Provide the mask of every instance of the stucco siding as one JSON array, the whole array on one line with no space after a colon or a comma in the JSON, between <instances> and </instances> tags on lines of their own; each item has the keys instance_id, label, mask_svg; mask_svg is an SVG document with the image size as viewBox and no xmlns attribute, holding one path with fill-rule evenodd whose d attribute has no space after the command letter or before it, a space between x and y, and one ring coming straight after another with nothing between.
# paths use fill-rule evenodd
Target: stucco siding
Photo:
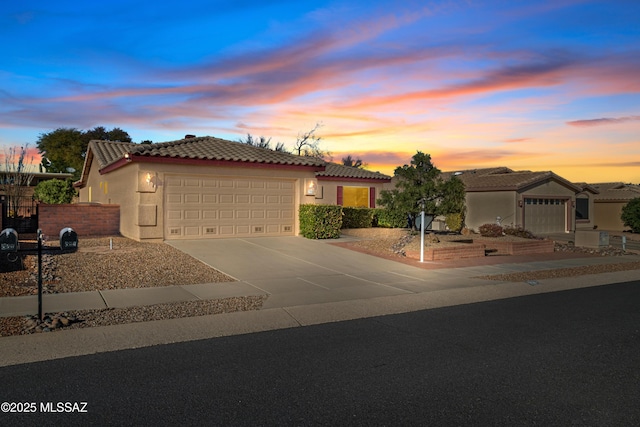
<instances>
[{"instance_id":1,"label":"stucco siding","mask_svg":"<svg viewBox=\"0 0 640 427\"><path fill-rule=\"evenodd\" d=\"M621 219L622 208L626 205L626 202L610 202L596 201L594 204L595 220L595 224L599 230L616 231L622 231L630 227L625 227Z\"/></svg>"},{"instance_id":2,"label":"stucco siding","mask_svg":"<svg viewBox=\"0 0 640 427\"><path fill-rule=\"evenodd\" d=\"M519 224L519 219L517 213L516 193L512 191L503 191L501 192L470 192L466 193L466 199L467 213L465 221L467 228L477 230L482 224L491 223L495 223L497 217L501 217L503 226L510 225L514 226Z\"/></svg>"}]
</instances>

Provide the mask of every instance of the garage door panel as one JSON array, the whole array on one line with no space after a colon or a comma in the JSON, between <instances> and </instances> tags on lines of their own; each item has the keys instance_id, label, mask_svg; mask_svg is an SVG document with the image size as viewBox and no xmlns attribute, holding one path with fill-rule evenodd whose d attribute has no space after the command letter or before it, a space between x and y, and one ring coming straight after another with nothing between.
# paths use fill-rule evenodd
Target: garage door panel
<instances>
[{"instance_id":1,"label":"garage door panel","mask_svg":"<svg viewBox=\"0 0 640 427\"><path fill-rule=\"evenodd\" d=\"M172 184L165 186L165 235L167 239L192 238L211 238L276 235L293 235L295 220L294 191L295 185L293 181L266 180L250 178L206 177L186 177L170 176L165 181Z\"/></svg>"},{"instance_id":2,"label":"garage door panel","mask_svg":"<svg viewBox=\"0 0 640 427\"><path fill-rule=\"evenodd\" d=\"M184 197L184 203L200 203L200 194L185 194Z\"/></svg>"}]
</instances>

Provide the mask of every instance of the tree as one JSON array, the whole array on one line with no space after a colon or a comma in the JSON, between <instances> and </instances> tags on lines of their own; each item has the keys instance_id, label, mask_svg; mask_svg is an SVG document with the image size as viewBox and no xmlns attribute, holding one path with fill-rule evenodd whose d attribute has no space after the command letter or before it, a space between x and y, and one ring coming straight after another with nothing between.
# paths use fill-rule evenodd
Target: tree
<instances>
[{"instance_id":1,"label":"tree","mask_svg":"<svg viewBox=\"0 0 640 427\"><path fill-rule=\"evenodd\" d=\"M34 190L34 197L41 202L49 204L67 204L72 202L77 193L70 178L66 180L53 179L52 180L40 181Z\"/></svg>"},{"instance_id":2,"label":"tree","mask_svg":"<svg viewBox=\"0 0 640 427\"><path fill-rule=\"evenodd\" d=\"M300 156L308 156L322 159L331 157L331 153L326 150L322 150L319 145L322 137L317 136L316 132L322 125L321 123L317 123L314 128L307 132L298 135L297 139L294 145L294 153Z\"/></svg>"},{"instance_id":3,"label":"tree","mask_svg":"<svg viewBox=\"0 0 640 427\"><path fill-rule=\"evenodd\" d=\"M245 140L241 138L237 141L242 143L260 148L271 149L271 138L267 138L263 136L258 137L260 138L254 138L249 132ZM280 152L287 152L287 151L283 143L278 142L273 150Z\"/></svg>"},{"instance_id":4,"label":"tree","mask_svg":"<svg viewBox=\"0 0 640 427\"><path fill-rule=\"evenodd\" d=\"M363 162L363 160L359 158L354 160L352 156L348 155L347 157L342 158L343 165L345 166L357 168L364 168L368 165L367 164Z\"/></svg>"},{"instance_id":5,"label":"tree","mask_svg":"<svg viewBox=\"0 0 640 427\"><path fill-rule=\"evenodd\" d=\"M51 132L41 134L38 139L37 146L42 157L42 165L50 172L64 173L71 172L74 180L79 179L82 169L88 145L92 139L131 142L131 139L127 133L119 128L114 128L109 132L103 127L96 127L88 131L84 131L73 128L59 128Z\"/></svg>"},{"instance_id":6,"label":"tree","mask_svg":"<svg viewBox=\"0 0 640 427\"><path fill-rule=\"evenodd\" d=\"M425 214L444 215L455 213L464 214L464 203L465 199L464 184L455 176L448 180L442 179L440 170L432 164L431 156L418 151L412 158L410 164L395 168L394 175L397 179L396 188L392 190L381 190L378 203L398 215L400 214L414 218L421 212L421 205L424 204Z\"/></svg>"},{"instance_id":7,"label":"tree","mask_svg":"<svg viewBox=\"0 0 640 427\"><path fill-rule=\"evenodd\" d=\"M640 197L632 199L622 208L621 219L624 225L630 227L633 232L636 233L640 232Z\"/></svg>"},{"instance_id":8,"label":"tree","mask_svg":"<svg viewBox=\"0 0 640 427\"><path fill-rule=\"evenodd\" d=\"M22 147L12 147L4 151L4 164L0 172L0 190L7 196L8 204L8 209L11 217L16 217L20 215L19 209L20 203L20 198L24 197L33 178L33 174L28 170L29 166L33 164L33 157L27 159L28 145Z\"/></svg>"}]
</instances>

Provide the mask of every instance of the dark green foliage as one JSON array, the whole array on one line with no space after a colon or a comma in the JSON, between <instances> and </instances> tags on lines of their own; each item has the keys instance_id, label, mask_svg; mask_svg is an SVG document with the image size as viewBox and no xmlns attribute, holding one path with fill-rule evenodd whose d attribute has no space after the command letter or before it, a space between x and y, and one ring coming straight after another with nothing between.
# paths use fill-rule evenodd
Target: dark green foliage
<instances>
[{"instance_id":1,"label":"dark green foliage","mask_svg":"<svg viewBox=\"0 0 640 427\"><path fill-rule=\"evenodd\" d=\"M531 239L535 239L536 237L533 233L528 230L525 229L520 226L516 227L505 227L503 230L504 234L523 238Z\"/></svg>"},{"instance_id":2,"label":"dark green foliage","mask_svg":"<svg viewBox=\"0 0 640 427\"><path fill-rule=\"evenodd\" d=\"M388 209L380 208L376 208L374 214L373 225L378 227L391 228L407 228L407 215L401 212Z\"/></svg>"},{"instance_id":3,"label":"dark green foliage","mask_svg":"<svg viewBox=\"0 0 640 427\"><path fill-rule=\"evenodd\" d=\"M436 215L446 215L452 213L458 213L464 216L465 196L464 183L454 176L446 180L442 178L440 170L432 164L430 155L419 151L412 157L411 164L396 168L394 174L397 179L396 188L392 190L381 190L378 203L388 210L394 213L394 218L402 218L403 226L406 225L406 219L409 214L415 218L421 211L421 201L424 201L425 213Z\"/></svg>"},{"instance_id":4,"label":"dark green foliage","mask_svg":"<svg viewBox=\"0 0 640 427\"><path fill-rule=\"evenodd\" d=\"M504 231L502 226L501 226L497 224L484 224L479 227L479 233L484 237L498 237L502 236Z\"/></svg>"},{"instance_id":5,"label":"dark green foliage","mask_svg":"<svg viewBox=\"0 0 640 427\"><path fill-rule=\"evenodd\" d=\"M107 140L127 142L131 142L131 139L127 133L121 129L117 128L108 131L103 127L97 127L88 131L84 131L73 128L59 128L51 132L41 134L38 139L37 144L38 149L42 157L42 165L46 168L48 172L66 173L73 169L73 179L78 180L81 174L88 145L91 140Z\"/></svg>"},{"instance_id":6,"label":"dark green foliage","mask_svg":"<svg viewBox=\"0 0 640 427\"><path fill-rule=\"evenodd\" d=\"M458 232L462 229L463 223L463 219L462 214L458 213L451 213L446 215L445 222L449 230L454 232Z\"/></svg>"},{"instance_id":7,"label":"dark green foliage","mask_svg":"<svg viewBox=\"0 0 640 427\"><path fill-rule=\"evenodd\" d=\"M373 223L374 216L375 210L368 208L363 208L343 207L342 209L343 213L342 228L368 228L372 227Z\"/></svg>"},{"instance_id":8,"label":"dark green foliage","mask_svg":"<svg viewBox=\"0 0 640 427\"><path fill-rule=\"evenodd\" d=\"M622 208L621 219L624 225L630 227L633 232L636 233L640 232L640 197L631 200Z\"/></svg>"},{"instance_id":9,"label":"dark green foliage","mask_svg":"<svg viewBox=\"0 0 640 427\"><path fill-rule=\"evenodd\" d=\"M52 179L53 180L42 181L38 183L34 190L34 195L36 199L44 203L51 204L66 204L71 203L76 195L76 191L73 187L72 181L70 179L66 180Z\"/></svg>"},{"instance_id":10,"label":"dark green foliage","mask_svg":"<svg viewBox=\"0 0 640 427\"><path fill-rule=\"evenodd\" d=\"M342 225L342 207L335 205L324 205L302 204L299 211L300 227L300 232L304 237L312 239L320 239L339 238Z\"/></svg>"}]
</instances>

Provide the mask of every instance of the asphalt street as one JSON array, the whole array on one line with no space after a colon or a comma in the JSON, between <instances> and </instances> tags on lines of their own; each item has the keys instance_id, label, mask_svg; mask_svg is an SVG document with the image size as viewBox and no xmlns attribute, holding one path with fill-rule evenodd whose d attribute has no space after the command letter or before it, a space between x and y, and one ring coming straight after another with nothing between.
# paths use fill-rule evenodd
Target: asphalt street
<instances>
[{"instance_id":1,"label":"asphalt street","mask_svg":"<svg viewBox=\"0 0 640 427\"><path fill-rule=\"evenodd\" d=\"M640 285L638 281L335 323L91 355L0 368L0 402L4 402L0 425L311 425L593 425L640 425ZM8 409L36 409L31 413L6 413Z\"/></svg>"}]
</instances>

